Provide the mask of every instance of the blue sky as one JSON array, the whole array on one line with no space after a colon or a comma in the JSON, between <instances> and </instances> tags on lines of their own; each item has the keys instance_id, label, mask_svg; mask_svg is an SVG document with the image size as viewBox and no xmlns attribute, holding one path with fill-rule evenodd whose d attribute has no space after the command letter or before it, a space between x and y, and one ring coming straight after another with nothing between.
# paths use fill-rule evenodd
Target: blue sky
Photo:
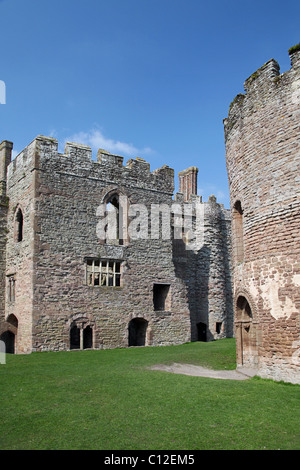
<instances>
[{"instance_id":1,"label":"blue sky","mask_svg":"<svg viewBox=\"0 0 300 470\"><path fill-rule=\"evenodd\" d=\"M124 156L124 162L139 155L151 163L151 171L165 164L174 167L176 188L178 192L177 173L190 166L198 166L198 192L205 202L210 194L215 194L219 202L229 208L223 125L230 103L238 93L242 93L244 80L271 58L278 61L282 73L290 68L288 49L300 41L300 2L295 0L277 1L253 0L249 2L235 1L159 0L0 0L0 34L1 56L0 79L6 84L6 105L0 105L0 141L6 139L14 142L14 154L18 153L39 134L56 137L59 142L59 150L63 153L65 140L90 144L93 150L93 159L99 147Z\"/></svg>"}]
</instances>

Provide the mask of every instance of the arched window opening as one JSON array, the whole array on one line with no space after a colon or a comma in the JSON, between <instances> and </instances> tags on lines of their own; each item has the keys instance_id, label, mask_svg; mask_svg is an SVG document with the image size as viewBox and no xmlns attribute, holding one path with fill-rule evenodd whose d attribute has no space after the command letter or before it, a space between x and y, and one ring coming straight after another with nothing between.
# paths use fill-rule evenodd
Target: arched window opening
<instances>
[{"instance_id":1,"label":"arched window opening","mask_svg":"<svg viewBox=\"0 0 300 470\"><path fill-rule=\"evenodd\" d=\"M14 314L10 314L7 319L7 322L11 324L13 327L18 328L18 320Z\"/></svg>"},{"instance_id":2,"label":"arched window opening","mask_svg":"<svg viewBox=\"0 0 300 470\"><path fill-rule=\"evenodd\" d=\"M122 208L119 203L119 198L118 194L113 194L107 199L106 204L106 210L108 218L108 223L105 229L107 235L106 239L107 243L111 243L119 245L123 245L124 241L123 242L122 225L123 215Z\"/></svg>"},{"instance_id":3,"label":"arched window opening","mask_svg":"<svg viewBox=\"0 0 300 470\"><path fill-rule=\"evenodd\" d=\"M93 348L93 331L91 327L91 326L88 325L83 331L83 349Z\"/></svg>"},{"instance_id":4,"label":"arched window opening","mask_svg":"<svg viewBox=\"0 0 300 470\"><path fill-rule=\"evenodd\" d=\"M244 237L243 230L244 232L243 223L243 211L242 206L239 200L234 204L233 213L233 230L234 234L235 254L235 259L236 263L241 263L244 259Z\"/></svg>"},{"instance_id":5,"label":"arched window opening","mask_svg":"<svg viewBox=\"0 0 300 470\"><path fill-rule=\"evenodd\" d=\"M16 240L17 242L21 242L23 239L23 214L21 209L19 208L18 208L15 219L15 228Z\"/></svg>"},{"instance_id":6,"label":"arched window opening","mask_svg":"<svg viewBox=\"0 0 300 470\"><path fill-rule=\"evenodd\" d=\"M78 323L80 324L73 323L70 329L70 349L89 349L93 347L93 328L89 325L85 326L87 323Z\"/></svg>"},{"instance_id":7,"label":"arched window opening","mask_svg":"<svg viewBox=\"0 0 300 470\"><path fill-rule=\"evenodd\" d=\"M75 325L73 325L70 330L70 349L80 349L80 329Z\"/></svg>"},{"instance_id":8,"label":"arched window opening","mask_svg":"<svg viewBox=\"0 0 300 470\"><path fill-rule=\"evenodd\" d=\"M219 334L221 333L222 329L222 322L216 322L216 333Z\"/></svg>"},{"instance_id":9,"label":"arched window opening","mask_svg":"<svg viewBox=\"0 0 300 470\"><path fill-rule=\"evenodd\" d=\"M128 331L128 346L145 346L146 342L146 336L148 324L148 323L149 322L142 318L134 318L129 322Z\"/></svg>"},{"instance_id":10,"label":"arched window opening","mask_svg":"<svg viewBox=\"0 0 300 470\"><path fill-rule=\"evenodd\" d=\"M236 319L238 321L247 322L251 320L252 320L252 313L251 308L247 300L244 296L239 296L237 300Z\"/></svg>"}]
</instances>

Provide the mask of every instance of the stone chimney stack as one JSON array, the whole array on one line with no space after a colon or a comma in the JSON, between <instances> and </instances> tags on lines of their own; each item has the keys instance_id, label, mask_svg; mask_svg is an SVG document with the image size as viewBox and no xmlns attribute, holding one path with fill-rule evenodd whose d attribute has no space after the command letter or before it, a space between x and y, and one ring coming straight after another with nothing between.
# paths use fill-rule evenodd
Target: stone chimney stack
<instances>
[{"instance_id":1,"label":"stone chimney stack","mask_svg":"<svg viewBox=\"0 0 300 470\"><path fill-rule=\"evenodd\" d=\"M178 173L179 179L179 192L184 194L184 201L188 201L189 200L191 195L197 195L197 177L198 171L199 171L197 167L190 167L187 169L182 171Z\"/></svg>"},{"instance_id":2,"label":"stone chimney stack","mask_svg":"<svg viewBox=\"0 0 300 470\"><path fill-rule=\"evenodd\" d=\"M1 142L0 147L0 196L6 196L6 184L7 172L7 168L11 161L12 151L13 147L13 143L5 140Z\"/></svg>"}]
</instances>

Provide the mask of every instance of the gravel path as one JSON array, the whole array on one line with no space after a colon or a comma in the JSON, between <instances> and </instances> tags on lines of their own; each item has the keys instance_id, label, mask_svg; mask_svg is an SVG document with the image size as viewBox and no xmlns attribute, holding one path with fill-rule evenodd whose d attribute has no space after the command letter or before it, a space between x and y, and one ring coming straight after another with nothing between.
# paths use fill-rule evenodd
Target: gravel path
<instances>
[{"instance_id":1,"label":"gravel path","mask_svg":"<svg viewBox=\"0 0 300 470\"><path fill-rule=\"evenodd\" d=\"M242 368L243 370L239 369L226 371L224 370L213 370L209 369L199 366L187 364L174 363L170 365L156 365L149 368L152 370L157 370L179 374L194 376L202 377L206 377L219 379L240 380L244 380L248 379L252 377L256 374L255 370Z\"/></svg>"}]
</instances>

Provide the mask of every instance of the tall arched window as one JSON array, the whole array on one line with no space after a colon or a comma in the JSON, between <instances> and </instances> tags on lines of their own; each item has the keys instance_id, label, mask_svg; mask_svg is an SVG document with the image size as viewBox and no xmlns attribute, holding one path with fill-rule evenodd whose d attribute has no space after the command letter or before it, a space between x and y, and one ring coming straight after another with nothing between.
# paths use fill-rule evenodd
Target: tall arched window
<instances>
[{"instance_id":1,"label":"tall arched window","mask_svg":"<svg viewBox=\"0 0 300 470\"><path fill-rule=\"evenodd\" d=\"M109 229L108 225L106 228L107 236L106 241L109 243L113 243L119 245L123 245L122 223L119 222L123 220L122 207L120 207L118 194L113 194L107 199L106 204L106 209L110 216L108 219L109 223L113 225Z\"/></svg>"},{"instance_id":2,"label":"tall arched window","mask_svg":"<svg viewBox=\"0 0 300 470\"><path fill-rule=\"evenodd\" d=\"M18 207L15 219L15 227L16 241L19 242L23 240L23 214L21 209L19 208Z\"/></svg>"},{"instance_id":3,"label":"tall arched window","mask_svg":"<svg viewBox=\"0 0 300 470\"><path fill-rule=\"evenodd\" d=\"M238 199L234 204L233 211L233 229L235 253L235 263L239 263L243 262L244 258L244 250L243 217L243 211L241 203Z\"/></svg>"}]
</instances>

